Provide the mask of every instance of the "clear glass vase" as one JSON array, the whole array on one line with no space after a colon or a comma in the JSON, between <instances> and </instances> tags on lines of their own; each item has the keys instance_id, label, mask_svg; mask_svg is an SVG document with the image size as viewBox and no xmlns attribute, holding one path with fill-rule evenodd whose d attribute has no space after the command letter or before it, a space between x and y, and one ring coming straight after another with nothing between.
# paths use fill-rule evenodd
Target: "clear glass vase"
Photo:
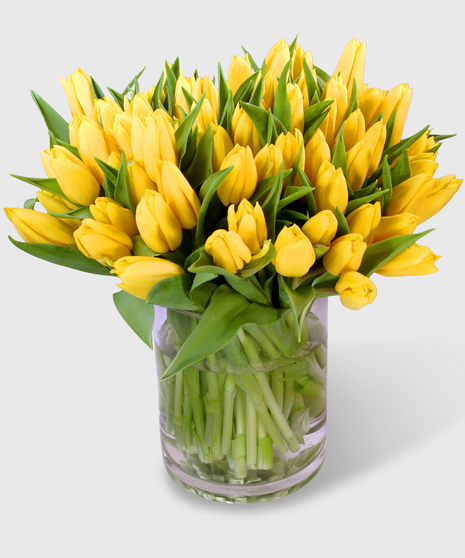
<instances>
[{"instance_id":1,"label":"clear glass vase","mask_svg":"<svg viewBox=\"0 0 465 558\"><path fill-rule=\"evenodd\" d=\"M301 340L297 339L292 314L287 314L272 326L245 325L230 343L221 350L159 384L159 406L162 450L166 468L173 479L187 490L205 498L230 503L250 503L271 500L290 494L305 485L316 475L324 460L326 437L327 298L316 300L306 317ZM154 344L158 376L162 376L188 334L202 317L155 306Z\"/></svg>"}]
</instances>

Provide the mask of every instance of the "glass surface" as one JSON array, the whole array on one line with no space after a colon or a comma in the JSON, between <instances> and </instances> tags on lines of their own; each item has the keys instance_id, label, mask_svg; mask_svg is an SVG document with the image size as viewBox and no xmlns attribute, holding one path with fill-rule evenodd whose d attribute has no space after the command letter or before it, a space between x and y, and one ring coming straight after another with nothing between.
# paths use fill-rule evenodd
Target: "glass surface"
<instances>
[{"instance_id":1,"label":"glass surface","mask_svg":"<svg viewBox=\"0 0 465 558\"><path fill-rule=\"evenodd\" d=\"M306 484L319 471L324 459L326 438L327 298L316 300L306 317L300 343L297 338L292 315L288 313L272 326L245 325L230 343L220 351L159 384L159 406L162 449L166 468L174 480L192 492L206 498L231 503L249 503L270 500L289 494ZM183 341L201 318L156 306L155 310L154 343L158 375L162 375L176 354Z\"/></svg>"}]
</instances>

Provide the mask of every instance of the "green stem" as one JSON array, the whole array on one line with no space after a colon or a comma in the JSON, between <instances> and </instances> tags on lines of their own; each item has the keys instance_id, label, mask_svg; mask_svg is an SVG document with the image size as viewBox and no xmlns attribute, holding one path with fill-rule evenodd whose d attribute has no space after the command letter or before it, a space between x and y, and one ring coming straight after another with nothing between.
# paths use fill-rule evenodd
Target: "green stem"
<instances>
[{"instance_id":1,"label":"green stem","mask_svg":"<svg viewBox=\"0 0 465 558\"><path fill-rule=\"evenodd\" d=\"M246 438L247 460L247 466L255 466L257 462L257 413L253 404L252 400L249 395L246 395Z\"/></svg>"},{"instance_id":2,"label":"green stem","mask_svg":"<svg viewBox=\"0 0 465 558\"><path fill-rule=\"evenodd\" d=\"M233 408L235 394L237 389L234 375L229 375L227 376L223 391L223 417L222 440L222 453L226 455L231 455L231 445L233 425L233 414L234 406Z\"/></svg>"},{"instance_id":3,"label":"green stem","mask_svg":"<svg viewBox=\"0 0 465 558\"><path fill-rule=\"evenodd\" d=\"M167 381L169 382L168 391L168 398L166 420L166 430L168 434L173 435L174 433L174 418L175 398L176 378L171 378Z\"/></svg>"},{"instance_id":4,"label":"green stem","mask_svg":"<svg viewBox=\"0 0 465 558\"><path fill-rule=\"evenodd\" d=\"M257 349L251 337L246 334L244 330L241 327L237 333L237 337L241 344L245 354L250 364L254 368L259 368L263 369L263 367L261 359Z\"/></svg>"},{"instance_id":5,"label":"green stem","mask_svg":"<svg viewBox=\"0 0 465 558\"><path fill-rule=\"evenodd\" d=\"M283 411L283 415L287 421L288 420L294 401L295 396L294 385L294 380L286 380L284 383L284 392Z\"/></svg>"},{"instance_id":6,"label":"green stem","mask_svg":"<svg viewBox=\"0 0 465 558\"><path fill-rule=\"evenodd\" d=\"M205 372L205 376L207 385L206 410L205 445L213 446L215 439L217 427L217 423L219 419L220 403L220 396L218 390L217 375L212 372Z\"/></svg>"},{"instance_id":7,"label":"green stem","mask_svg":"<svg viewBox=\"0 0 465 558\"><path fill-rule=\"evenodd\" d=\"M185 451L190 454L194 454L192 427L193 414L192 411L192 405L187 382L184 382L184 414L183 435Z\"/></svg>"},{"instance_id":8,"label":"green stem","mask_svg":"<svg viewBox=\"0 0 465 558\"><path fill-rule=\"evenodd\" d=\"M284 390L284 381L283 383L284 376L284 372L281 370L277 370L271 374L272 388L273 395L280 409L283 410Z\"/></svg>"},{"instance_id":9,"label":"green stem","mask_svg":"<svg viewBox=\"0 0 465 558\"><path fill-rule=\"evenodd\" d=\"M180 372L176 377L175 387L174 406L174 417L173 415L174 429L175 437L178 449L184 450L183 435L183 425L184 421L183 408L183 399L184 395L183 390L183 372Z\"/></svg>"},{"instance_id":10,"label":"green stem","mask_svg":"<svg viewBox=\"0 0 465 558\"><path fill-rule=\"evenodd\" d=\"M273 443L272 439L268 436L265 428L261 419L258 419L257 430L258 439L257 456L257 469L267 470L271 469L273 465Z\"/></svg>"},{"instance_id":11,"label":"green stem","mask_svg":"<svg viewBox=\"0 0 465 558\"><path fill-rule=\"evenodd\" d=\"M245 399L245 395L242 390L238 390L235 397L234 403L235 425L236 438L232 442L232 455L235 465L235 474L236 478L241 479L247 477L246 450L246 422Z\"/></svg>"},{"instance_id":12,"label":"green stem","mask_svg":"<svg viewBox=\"0 0 465 558\"><path fill-rule=\"evenodd\" d=\"M273 360L279 359L282 356L276 347L269 338L260 327L254 324L249 324L244 326L243 325L243 329L253 337L258 343L266 356Z\"/></svg>"}]
</instances>

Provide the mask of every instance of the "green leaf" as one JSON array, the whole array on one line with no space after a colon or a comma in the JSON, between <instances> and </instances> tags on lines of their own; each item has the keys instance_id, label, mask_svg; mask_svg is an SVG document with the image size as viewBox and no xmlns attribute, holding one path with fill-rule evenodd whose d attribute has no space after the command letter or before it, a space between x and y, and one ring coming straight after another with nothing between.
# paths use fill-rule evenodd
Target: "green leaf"
<instances>
[{"instance_id":1,"label":"green leaf","mask_svg":"<svg viewBox=\"0 0 465 558\"><path fill-rule=\"evenodd\" d=\"M343 137L343 133L345 122L344 122L341 127L338 133L336 141L332 151L332 158L331 162L336 169L341 168L347 181L348 177L347 160L347 155L344 141Z\"/></svg>"},{"instance_id":2,"label":"green leaf","mask_svg":"<svg viewBox=\"0 0 465 558\"><path fill-rule=\"evenodd\" d=\"M223 73L222 68L220 62L218 65L218 85L219 95L218 116L218 120L220 124L223 119L224 113L228 103L229 97L231 92Z\"/></svg>"},{"instance_id":3,"label":"green leaf","mask_svg":"<svg viewBox=\"0 0 465 558\"><path fill-rule=\"evenodd\" d=\"M350 102L349 105L346 115L346 121L352 112L354 112L358 107L357 85L355 78L353 80L353 85Z\"/></svg>"},{"instance_id":4,"label":"green leaf","mask_svg":"<svg viewBox=\"0 0 465 558\"><path fill-rule=\"evenodd\" d=\"M138 95L139 91L139 85L138 80L139 78L145 70L145 66L128 84L123 92L123 96L128 94L131 91L135 92L133 93ZM134 91L133 89L134 86Z\"/></svg>"},{"instance_id":5,"label":"green leaf","mask_svg":"<svg viewBox=\"0 0 465 558\"><path fill-rule=\"evenodd\" d=\"M383 182L383 189L386 190L383 197L383 202L382 207L386 209L391 200L392 196L392 192L393 182L387 156L384 159L382 168L383 168L382 174Z\"/></svg>"},{"instance_id":6,"label":"green leaf","mask_svg":"<svg viewBox=\"0 0 465 558\"><path fill-rule=\"evenodd\" d=\"M304 110L304 136L306 132L315 121L320 118L323 113L327 110L334 101L333 99L329 99L310 106Z\"/></svg>"},{"instance_id":7,"label":"green leaf","mask_svg":"<svg viewBox=\"0 0 465 558\"><path fill-rule=\"evenodd\" d=\"M335 212L335 216L338 222L338 227L337 231L336 236L337 237L343 236L350 233L350 229L347 221L345 216L342 212L339 207L337 207Z\"/></svg>"},{"instance_id":8,"label":"green leaf","mask_svg":"<svg viewBox=\"0 0 465 558\"><path fill-rule=\"evenodd\" d=\"M256 257L251 259L251 261L244 266L243 269L238 271L237 276L247 278L256 273L267 266L271 262L274 257L275 253L274 247L269 240L265 240L263 248L269 247L268 248L264 255L259 258Z\"/></svg>"},{"instance_id":9,"label":"green leaf","mask_svg":"<svg viewBox=\"0 0 465 558\"><path fill-rule=\"evenodd\" d=\"M241 101L240 105L251 119L253 124L257 131L261 141L263 145L267 145L268 127L268 123L269 113L264 109L258 106L251 104L245 103Z\"/></svg>"},{"instance_id":10,"label":"green leaf","mask_svg":"<svg viewBox=\"0 0 465 558\"><path fill-rule=\"evenodd\" d=\"M261 325L271 325L280 319L284 312L283 310L250 302L244 297L236 292L227 285L222 285L216 289L212 295L210 303L195 329L183 344L175 358L162 376L163 380L175 375L186 368L219 351L233 339L241 327L249 323Z\"/></svg>"},{"instance_id":11,"label":"green leaf","mask_svg":"<svg viewBox=\"0 0 465 558\"><path fill-rule=\"evenodd\" d=\"M133 246L132 252L137 256L154 257L159 257L177 264L183 267L186 259L186 256L181 249L171 252L161 254L154 251L147 246L140 235L138 235L132 238Z\"/></svg>"},{"instance_id":12,"label":"green leaf","mask_svg":"<svg viewBox=\"0 0 465 558\"><path fill-rule=\"evenodd\" d=\"M198 126L196 125L190 133L187 141L184 155L183 155L180 167L182 172L185 173L192 163L195 157L197 150L197 142Z\"/></svg>"},{"instance_id":13,"label":"green leaf","mask_svg":"<svg viewBox=\"0 0 465 558\"><path fill-rule=\"evenodd\" d=\"M329 289L334 288L340 276L334 276L328 272L324 272L313 280L312 285L318 292L324 289Z\"/></svg>"},{"instance_id":14,"label":"green leaf","mask_svg":"<svg viewBox=\"0 0 465 558\"><path fill-rule=\"evenodd\" d=\"M264 74L263 74L258 82L255 87L249 101L250 104L259 107L261 107L262 98L263 94L264 86Z\"/></svg>"},{"instance_id":15,"label":"green leaf","mask_svg":"<svg viewBox=\"0 0 465 558\"><path fill-rule=\"evenodd\" d=\"M114 182L110 181L107 176L104 176L104 178L102 186L104 190L105 194L105 197L107 197L111 199L114 199L114 192L115 186Z\"/></svg>"},{"instance_id":16,"label":"green leaf","mask_svg":"<svg viewBox=\"0 0 465 558\"><path fill-rule=\"evenodd\" d=\"M147 346L153 350L154 307L143 300L136 297L124 291L114 293L113 298L115 306L122 317L131 328Z\"/></svg>"},{"instance_id":17,"label":"green leaf","mask_svg":"<svg viewBox=\"0 0 465 558\"><path fill-rule=\"evenodd\" d=\"M250 97L256 81L259 75L258 71L252 75L245 80L240 86L236 92L233 97L234 107L241 101L248 101Z\"/></svg>"},{"instance_id":18,"label":"green leaf","mask_svg":"<svg viewBox=\"0 0 465 558\"><path fill-rule=\"evenodd\" d=\"M435 134L431 134L431 138L432 136L436 142L441 142L445 140L456 136L458 134L443 135Z\"/></svg>"},{"instance_id":19,"label":"green leaf","mask_svg":"<svg viewBox=\"0 0 465 558\"><path fill-rule=\"evenodd\" d=\"M384 151L388 149L390 144L396 117L397 112L397 108L395 108L386 126L386 138L385 142Z\"/></svg>"},{"instance_id":20,"label":"green leaf","mask_svg":"<svg viewBox=\"0 0 465 558\"><path fill-rule=\"evenodd\" d=\"M123 95L120 93L109 87L107 87L108 90L117 104L121 107L120 108L124 110L124 95Z\"/></svg>"},{"instance_id":21,"label":"green leaf","mask_svg":"<svg viewBox=\"0 0 465 558\"><path fill-rule=\"evenodd\" d=\"M252 68L254 72L258 72L260 69L253 58L249 51L248 51L243 47L241 47L245 55L248 55Z\"/></svg>"},{"instance_id":22,"label":"green leaf","mask_svg":"<svg viewBox=\"0 0 465 558\"><path fill-rule=\"evenodd\" d=\"M55 178L35 178L25 177L17 175L11 174L12 177L30 184L40 189L47 191L60 197L68 201L70 201L64 194Z\"/></svg>"},{"instance_id":23,"label":"green leaf","mask_svg":"<svg viewBox=\"0 0 465 558\"><path fill-rule=\"evenodd\" d=\"M306 59L304 57L303 62L303 66L305 78L307 87L309 102L313 99L314 95L316 95L316 99L319 104L320 98L318 92L318 87L313 74L310 68Z\"/></svg>"},{"instance_id":24,"label":"green leaf","mask_svg":"<svg viewBox=\"0 0 465 558\"><path fill-rule=\"evenodd\" d=\"M407 149L405 149L400 156L397 162L392 170L392 188L403 182L411 177L411 169L410 160Z\"/></svg>"},{"instance_id":25,"label":"green leaf","mask_svg":"<svg viewBox=\"0 0 465 558\"><path fill-rule=\"evenodd\" d=\"M290 204L304 197L315 189L308 186L288 186L285 191L284 197L279 201L278 206L278 211L281 211L285 207Z\"/></svg>"},{"instance_id":26,"label":"green leaf","mask_svg":"<svg viewBox=\"0 0 465 558\"><path fill-rule=\"evenodd\" d=\"M316 70L317 75L322 81L325 85L328 81L332 77L320 68L314 65L314 69Z\"/></svg>"},{"instance_id":27,"label":"green leaf","mask_svg":"<svg viewBox=\"0 0 465 558\"><path fill-rule=\"evenodd\" d=\"M102 90L92 76L90 76L93 94L96 99L104 99L105 96Z\"/></svg>"},{"instance_id":28,"label":"green leaf","mask_svg":"<svg viewBox=\"0 0 465 558\"><path fill-rule=\"evenodd\" d=\"M192 285L194 277L188 273L183 275L178 275L166 278L156 283L150 290L146 299L148 303L155 305L173 309L197 312L202 311L202 308L192 301L189 295Z\"/></svg>"},{"instance_id":29,"label":"green leaf","mask_svg":"<svg viewBox=\"0 0 465 558\"><path fill-rule=\"evenodd\" d=\"M68 123L43 99L39 95L33 91L30 92L43 117L47 128L58 138L67 143L69 143L69 134Z\"/></svg>"},{"instance_id":30,"label":"green leaf","mask_svg":"<svg viewBox=\"0 0 465 558\"><path fill-rule=\"evenodd\" d=\"M281 164L279 172L275 175L269 178L272 185L266 199L262 205L262 207L267 225L268 235L270 239L274 242L276 234L276 215L277 215L280 198L283 186L284 174L284 166L282 162Z\"/></svg>"},{"instance_id":31,"label":"green leaf","mask_svg":"<svg viewBox=\"0 0 465 558\"><path fill-rule=\"evenodd\" d=\"M416 234L400 235L369 245L366 250L360 267L358 271L362 274L369 277L393 258L409 246L416 242L434 229L430 229L424 232Z\"/></svg>"},{"instance_id":32,"label":"green leaf","mask_svg":"<svg viewBox=\"0 0 465 558\"><path fill-rule=\"evenodd\" d=\"M77 148L63 141L56 137L55 136L55 141L54 145L58 145L63 147L67 149L69 151L75 156L79 159L81 159L81 157Z\"/></svg>"},{"instance_id":33,"label":"green leaf","mask_svg":"<svg viewBox=\"0 0 465 558\"><path fill-rule=\"evenodd\" d=\"M304 134L304 144L308 143L307 142L310 138L315 132L326 117L331 109L331 107L329 107L321 113L320 116L315 119L311 124Z\"/></svg>"},{"instance_id":34,"label":"green leaf","mask_svg":"<svg viewBox=\"0 0 465 558\"><path fill-rule=\"evenodd\" d=\"M166 96L165 102L168 107L168 111L172 117L174 106L175 92L177 79L172 69L166 61L165 64L165 68L166 78L164 88Z\"/></svg>"},{"instance_id":35,"label":"green leaf","mask_svg":"<svg viewBox=\"0 0 465 558\"><path fill-rule=\"evenodd\" d=\"M163 105L161 101L161 95L163 88L163 83L164 73L163 71L158 81L151 99L151 106L153 110L157 110L157 109L162 107Z\"/></svg>"},{"instance_id":36,"label":"green leaf","mask_svg":"<svg viewBox=\"0 0 465 558\"><path fill-rule=\"evenodd\" d=\"M213 134L210 124L206 131L202 137L196 150L194 158L185 175L187 179L193 188L197 188L201 184L212 174L212 161L213 139Z\"/></svg>"},{"instance_id":37,"label":"green leaf","mask_svg":"<svg viewBox=\"0 0 465 558\"><path fill-rule=\"evenodd\" d=\"M196 273L194 279L190 293L190 298L199 306L204 309L208 303L210 299L213 292L218 286L212 281L217 278L217 274L207 273Z\"/></svg>"},{"instance_id":38,"label":"green leaf","mask_svg":"<svg viewBox=\"0 0 465 558\"><path fill-rule=\"evenodd\" d=\"M293 314L295 329L299 343L300 343L307 314L315 298L316 293L314 288L310 286L300 287L295 290L290 287L284 277L278 274L279 295L281 303L284 307L291 309Z\"/></svg>"},{"instance_id":39,"label":"green leaf","mask_svg":"<svg viewBox=\"0 0 465 558\"><path fill-rule=\"evenodd\" d=\"M124 150L121 149L121 161L116 180L114 195L116 201L126 208L131 210L134 214L135 208L130 189L127 168L126 156L125 155Z\"/></svg>"},{"instance_id":40,"label":"green leaf","mask_svg":"<svg viewBox=\"0 0 465 558\"><path fill-rule=\"evenodd\" d=\"M116 169L107 163L101 160L96 157L94 157L95 160L104 173L104 174L113 185L115 187L118 175L118 169Z\"/></svg>"},{"instance_id":41,"label":"green leaf","mask_svg":"<svg viewBox=\"0 0 465 558\"><path fill-rule=\"evenodd\" d=\"M29 209L34 209L35 204L38 202L38 198L36 197L37 198L32 198L25 201L23 205L24 208Z\"/></svg>"},{"instance_id":42,"label":"green leaf","mask_svg":"<svg viewBox=\"0 0 465 558\"><path fill-rule=\"evenodd\" d=\"M204 92L197 103L193 110L189 114L183 121L180 125L175 132L175 136L177 148L180 161L184 154L188 138L193 126L196 119L199 113L206 94L206 92Z\"/></svg>"},{"instance_id":43,"label":"green leaf","mask_svg":"<svg viewBox=\"0 0 465 558\"><path fill-rule=\"evenodd\" d=\"M370 203L372 201L384 195L389 190L381 190L364 197L355 199L349 202L347 210L346 215L348 215L366 203Z\"/></svg>"},{"instance_id":44,"label":"green leaf","mask_svg":"<svg viewBox=\"0 0 465 558\"><path fill-rule=\"evenodd\" d=\"M277 218L279 219L290 220L294 222L298 222L305 221L305 222L309 219L309 215L299 212L293 210L285 209L281 211L278 214Z\"/></svg>"},{"instance_id":45,"label":"green leaf","mask_svg":"<svg viewBox=\"0 0 465 558\"><path fill-rule=\"evenodd\" d=\"M283 69L283 70L279 79L278 86L276 92L273 108L273 114L276 116L286 129L286 131L290 131L292 126L292 113L289 99L287 91L287 79L292 60L289 60Z\"/></svg>"},{"instance_id":46,"label":"green leaf","mask_svg":"<svg viewBox=\"0 0 465 558\"><path fill-rule=\"evenodd\" d=\"M79 208L63 213L54 213L48 212L49 214L58 218L81 219L89 218L93 218L93 217L88 207L79 207Z\"/></svg>"},{"instance_id":47,"label":"green leaf","mask_svg":"<svg viewBox=\"0 0 465 558\"><path fill-rule=\"evenodd\" d=\"M75 247L66 247L47 244L19 242L9 237L10 241L18 248L27 253L39 258L55 264L90 273L102 275L110 275L110 270L106 267L96 261L85 256Z\"/></svg>"}]
</instances>

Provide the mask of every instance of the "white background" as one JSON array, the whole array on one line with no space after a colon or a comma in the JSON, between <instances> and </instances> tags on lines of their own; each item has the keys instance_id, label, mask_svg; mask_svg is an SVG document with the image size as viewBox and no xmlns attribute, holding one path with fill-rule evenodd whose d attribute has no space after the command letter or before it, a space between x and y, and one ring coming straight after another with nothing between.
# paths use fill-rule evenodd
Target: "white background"
<instances>
[{"instance_id":1,"label":"white background","mask_svg":"<svg viewBox=\"0 0 465 558\"><path fill-rule=\"evenodd\" d=\"M330 304L329 432L326 462L317 477L300 492L278 501L250 506L228 506L200 499L175 485L164 470L159 447L155 370L152 354L124 323L112 305L115 280L69 270L28 256L10 245L7 234L20 238L6 217L0 218L2 320L0 397L0 551L2 558L146 557L157 556L353 556L363 557L464 556L465 433L464 326L464 189L448 206L419 230L436 227L424 242L440 255L438 274L415 278L374 278L379 290L376 302L358 313L343 308L336 298ZM438 176L448 174L465 175L464 71L463 20L458 2L279 2L198 2L26 2L10 3L3 15L2 33L1 206L16 207L34 195L34 189L8 175L44 176L38 150L47 147L46 129L28 91L35 90L68 119L70 113L59 80L81 66L102 85L120 90L145 65L144 90L157 81L165 59L171 62L179 55L185 74L216 75L218 60L226 70L232 54L240 54L243 44L260 62L274 42L283 37L290 43L298 32L302 46L312 51L315 63L331 74L346 43L353 37L368 43L365 82L386 89L407 81L415 92L406 127L408 136L430 123L437 133L459 133L440 148Z\"/></svg>"}]
</instances>

